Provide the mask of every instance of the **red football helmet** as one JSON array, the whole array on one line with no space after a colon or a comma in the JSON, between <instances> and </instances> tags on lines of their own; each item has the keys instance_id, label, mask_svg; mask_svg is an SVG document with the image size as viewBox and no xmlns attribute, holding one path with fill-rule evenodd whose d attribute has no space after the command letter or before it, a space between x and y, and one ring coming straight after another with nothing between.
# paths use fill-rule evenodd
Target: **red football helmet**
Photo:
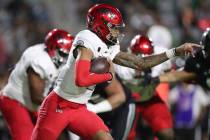
<instances>
[{"instance_id":1,"label":"red football helmet","mask_svg":"<svg viewBox=\"0 0 210 140\"><path fill-rule=\"evenodd\" d=\"M106 4L97 4L90 8L87 14L87 25L88 29L89 29L95 33L106 43L113 45L117 43L120 37L120 28L124 27L125 26L120 11L116 8L110 5Z\"/></svg>"},{"instance_id":2,"label":"red football helmet","mask_svg":"<svg viewBox=\"0 0 210 140\"><path fill-rule=\"evenodd\" d=\"M50 31L45 38L45 41L46 49L49 55L52 59L55 65L58 67L66 62L67 58L73 42L74 37L66 31L64 30L58 29L54 29Z\"/></svg>"},{"instance_id":3,"label":"red football helmet","mask_svg":"<svg viewBox=\"0 0 210 140\"><path fill-rule=\"evenodd\" d=\"M130 46L130 50L131 48L132 53L137 54L145 55L149 55L153 53L154 52L154 48L153 43L148 37L139 35L136 35L132 40Z\"/></svg>"}]
</instances>

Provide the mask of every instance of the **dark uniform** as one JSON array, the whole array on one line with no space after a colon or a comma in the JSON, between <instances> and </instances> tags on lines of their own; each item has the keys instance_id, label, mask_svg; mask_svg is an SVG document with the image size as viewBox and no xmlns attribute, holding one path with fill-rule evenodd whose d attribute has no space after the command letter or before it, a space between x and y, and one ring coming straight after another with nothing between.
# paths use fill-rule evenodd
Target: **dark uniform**
<instances>
[{"instance_id":1,"label":"dark uniform","mask_svg":"<svg viewBox=\"0 0 210 140\"><path fill-rule=\"evenodd\" d=\"M130 130L132 126L135 114L135 104L131 96L131 91L123 84L122 83L121 79L117 76L116 76L117 78L120 82L123 87L125 95L126 95L126 102L117 108L109 112L102 113L98 114L104 121L111 131L112 137L113 135L114 140L125 140L127 137ZM107 83L101 83L103 84L98 84L95 89L94 93L91 100L89 101L92 103L96 103L101 101L102 100L107 98L107 95L104 89L109 84Z\"/></svg>"},{"instance_id":2,"label":"dark uniform","mask_svg":"<svg viewBox=\"0 0 210 140\"><path fill-rule=\"evenodd\" d=\"M200 51L195 54L195 57L189 57L186 61L186 63L184 69L185 71L195 73L196 75L196 79L195 79L192 81L190 81L200 85L206 92L210 92L210 56L205 56L203 52L201 51ZM209 124L206 122L210 122L208 119L209 118L210 119L210 113L208 117L207 112L202 122L202 131L207 132L208 128L207 124ZM209 114L210 112L210 110L209 109L208 112ZM210 124L209 127L210 129ZM210 132L208 132L209 133L210 135Z\"/></svg>"},{"instance_id":3,"label":"dark uniform","mask_svg":"<svg viewBox=\"0 0 210 140\"><path fill-rule=\"evenodd\" d=\"M194 82L198 84L204 88L205 90L209 91L210 89L210 56L205 56L203 52L201 51L200 51L195 54L195 57L189 57L186 61L186 63L184 69L185 71L195 73L197 76L195 80L191 82Z\"/></svg>"}]
</instances>

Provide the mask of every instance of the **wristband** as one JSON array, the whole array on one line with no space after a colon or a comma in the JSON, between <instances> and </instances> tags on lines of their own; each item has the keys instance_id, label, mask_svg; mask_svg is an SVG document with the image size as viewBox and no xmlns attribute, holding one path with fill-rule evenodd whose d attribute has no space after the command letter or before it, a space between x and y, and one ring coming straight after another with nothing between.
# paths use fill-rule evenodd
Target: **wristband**
<instances>
[{"instance_id":1,"label":"wristband","mask_svg":"<svg viewBox=\"0 0 210 140\"><path fill-rule=\"evenodd\" d=\"M91 106L88 110L90 110L96 113L100 113L107 112L112 110L112 107L108 100L104 100L100 102Z\"/></svg>"},{"instance_id":2,"label":"wristband","mask_svg":"<svg viewBox=\"0 0 210 140\"><path fill-rule=\"evenodd\" d=\"M171 49L170 49L165 52L168 59L169 58L170 59L176 56L176 50L177 49L173 48Z\"/></svg>"}]
</instances>

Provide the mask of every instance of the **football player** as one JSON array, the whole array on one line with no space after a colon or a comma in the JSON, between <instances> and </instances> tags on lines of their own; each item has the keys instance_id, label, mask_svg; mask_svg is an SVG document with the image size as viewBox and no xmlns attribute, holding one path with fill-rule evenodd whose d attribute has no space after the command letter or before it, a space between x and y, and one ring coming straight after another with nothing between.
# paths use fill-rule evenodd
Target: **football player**
<instances>
[{"instance_id":1,"label":"football player","mask_svg":"<svg viewBox=\"0 0 210 140\"><path fill-rule=\"evenodd\" d=\"M87 104L87 109L93 112L98 114L100 116L111 131L111 134L115 140L126 140L132 126L135 114L135 104L133 99L132 98L132 94L130 90L124 85L119 76L116 75L116 78L110 83L105 82L103 83L97 84L92 96L91 97ZM76 135L71 135L71 139L74 140L80 139L75 136Z\"/></svg>"},{"instance_id":2,"label":"football player","mask_svg":"<svg viewBox=\"0 0 210 140\"><path fill-rule=\"evenodd\" d=\"M210 59L210 28L207 28L203 33L202 35L201 42L202 49L199 49L194 55L194 57L191 57L187 58L184 68L184 70L179 71L175 71L163 74L155 78L158 78L158 81L163 82L168 82L187 81L192 81L197 83L201 85L205 90L209 91L210 89L210 84L209 80L210 72L210 67L208 63L210 62L208 62Z\"/></svg>"},{"instance_id":3,"label":"football player","mask_svg":"<svg viewBox=\"0 0 210 140\"><path fill-rule=\"evenodd\" d=\"M66 62L74 37L67 32L63 30L59 29L52 29L47 35L44 43L35 45L28 48L24 51L20 59L15 66L11 73L7 84L2 90L0 94L0 109L7 123L13 140L29 140L31 137L32 131L35 125L37 108L40 105L44 98L44 94L48 92L48 88L58 75L58 69Z\"/></svg>"},{"instance_id":4,"label":"football player","mask_svg":"<svg viewBox=\"0 0 210 140\"><path fill-rule=\"evenodd\" d=\"M203 33L200 42L202 47L201 51L200 48L194 55L194 57L191 57L187 58L186 63L185 61L184 69L179 71L167 72L169 73L161 74L160 76L153 78L150 81L152 82L155 78L155 81L164 82L176 82L181 81L199 84L208 94L210 90L210 67L209 63L210 59L210 28L207 28ZM209 130L207 131L210 131L210 127ZM210 135L210 132L208 132L209 133Z\"/></svg>"},{"instance_id":5,"label":"football player","mask_svg":"<svg viewBox=\"0 0 210 140\"><path fill-rule=\"evenodd\" d=\"M107 127L101 119L94 113L87 110L86 105L92 94L96 84L114 79L114 71L112 62L129 67L141 70L146 69L165 61L172 57L188 53L192 53L194 47L199 47L199 45L188 43L160 54L152 56L142 59L124 52L120 52L119 39L121 36L120 30L125 26L120 11L116 8L107 4L97 4L90 8L87 14L87 27L88 29L80 31L76 36L66 64L61 71L57 79L57 85L51 93L45 99L41 106L40 111L36 125L32 135L32 140L55 140L64 128L67 128L74 133L78 135L83 139L88 140L92 139L95 140L111 140L112 138ZM90 73L90 60L99 56L108 57L110 64L110 72L102 74Z\"/></svg>"},{"instance_id":6,"label":"football player","mask_svg":"<svg viewBox=\"0 0 210 140\"><path fill-rule=\"evenodd\" d=\"M163 99L164 98L161 98L163 94L167 94L169 90L169 85L166 83L162 83L158 85L157 84L153 85L149 83L149 85L145 82L147 82L147 77L150 76L156 76L170 69L172 65L170 61L167 61L163 63L156 66L149 70L143 71L142 72L136 71L136 76L131 69L129 74L129 69L126 70L125 68L118 72L122 79L127 79L123 81L125 81L127 86L129 86L132 91L138 96L134 96L136 101L136 114L135 123L133 126L132 130L129 135L129 140L131 140L135 139L136 132L136 125L139 115L141 115L141 118L147 122L152 129L155 135L157 135L160 139L167 140L172 140L173 138L173 134L172 117L169 109ZM165 51L166 49L162 47L156 46L155 47L151 39L145 36L140 35L136 35L132 40L129 48L130 52L139 56L140 57L144 57L148 55L155 54ZM132 77L129 80L128 77Z\"/></svg>"},{"instance_id":7,"label":"football player","mask_svg":"<svg viewBox=\"0 0 210 140\"><path fill-rule=\"evenodd\" d=\"M107 82L96 85L93 95L87 106L88 109L96 113L103 119L105 123L111 131L111 135L113 136L114 140L126 140L127 138L133 123L135 114L135 104L132 98L132 95L131 90L124 85L119 76L116 75L116 78L109 85ZM107 105L105 104L109 104L109 106ZM107 109L104 108L106 107Z\"/></svg>"}]
</instances>

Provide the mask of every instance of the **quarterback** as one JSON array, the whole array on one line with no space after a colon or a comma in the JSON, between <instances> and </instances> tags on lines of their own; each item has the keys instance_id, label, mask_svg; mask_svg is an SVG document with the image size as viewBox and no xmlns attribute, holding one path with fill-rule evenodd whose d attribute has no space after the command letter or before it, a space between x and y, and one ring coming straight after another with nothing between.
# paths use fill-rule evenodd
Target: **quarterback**
<instances>
[{"instance_id":1,"label":"quarterback","mask_svg":"<svg viewBox=\"0 0 210 140\"><path fill-rule=\"evenodd\" d=\"M40 111L36 125L32 135L32 140L56 140L58 136L64 128L67 128L74 133L78 135L83 139L88 140L112 140L112 138L107 127L101 119L94 113L87 110L86 105L92 94L96 84L107 81L111 82L114 78L114 70L112 62L129 67L140 70L149 68L165 61L177 55L183 55L187 53L192 53L194 47L199 47L199 45L187 43L181 46L158 55L147 57L143 59L120 51L119 38L121 37L120 28L124 28L124 23L120 11L116 8L107 4L98 4L90 8L87 15L87 29L79 32L76 36L66 64L62 69L57 79L56 85L57 85L44 101L41 106ZM90 73L90 62L92 59L100 56L107 57L110 63L110 72L102 74Z\"/></svg>"}]
</instances>

